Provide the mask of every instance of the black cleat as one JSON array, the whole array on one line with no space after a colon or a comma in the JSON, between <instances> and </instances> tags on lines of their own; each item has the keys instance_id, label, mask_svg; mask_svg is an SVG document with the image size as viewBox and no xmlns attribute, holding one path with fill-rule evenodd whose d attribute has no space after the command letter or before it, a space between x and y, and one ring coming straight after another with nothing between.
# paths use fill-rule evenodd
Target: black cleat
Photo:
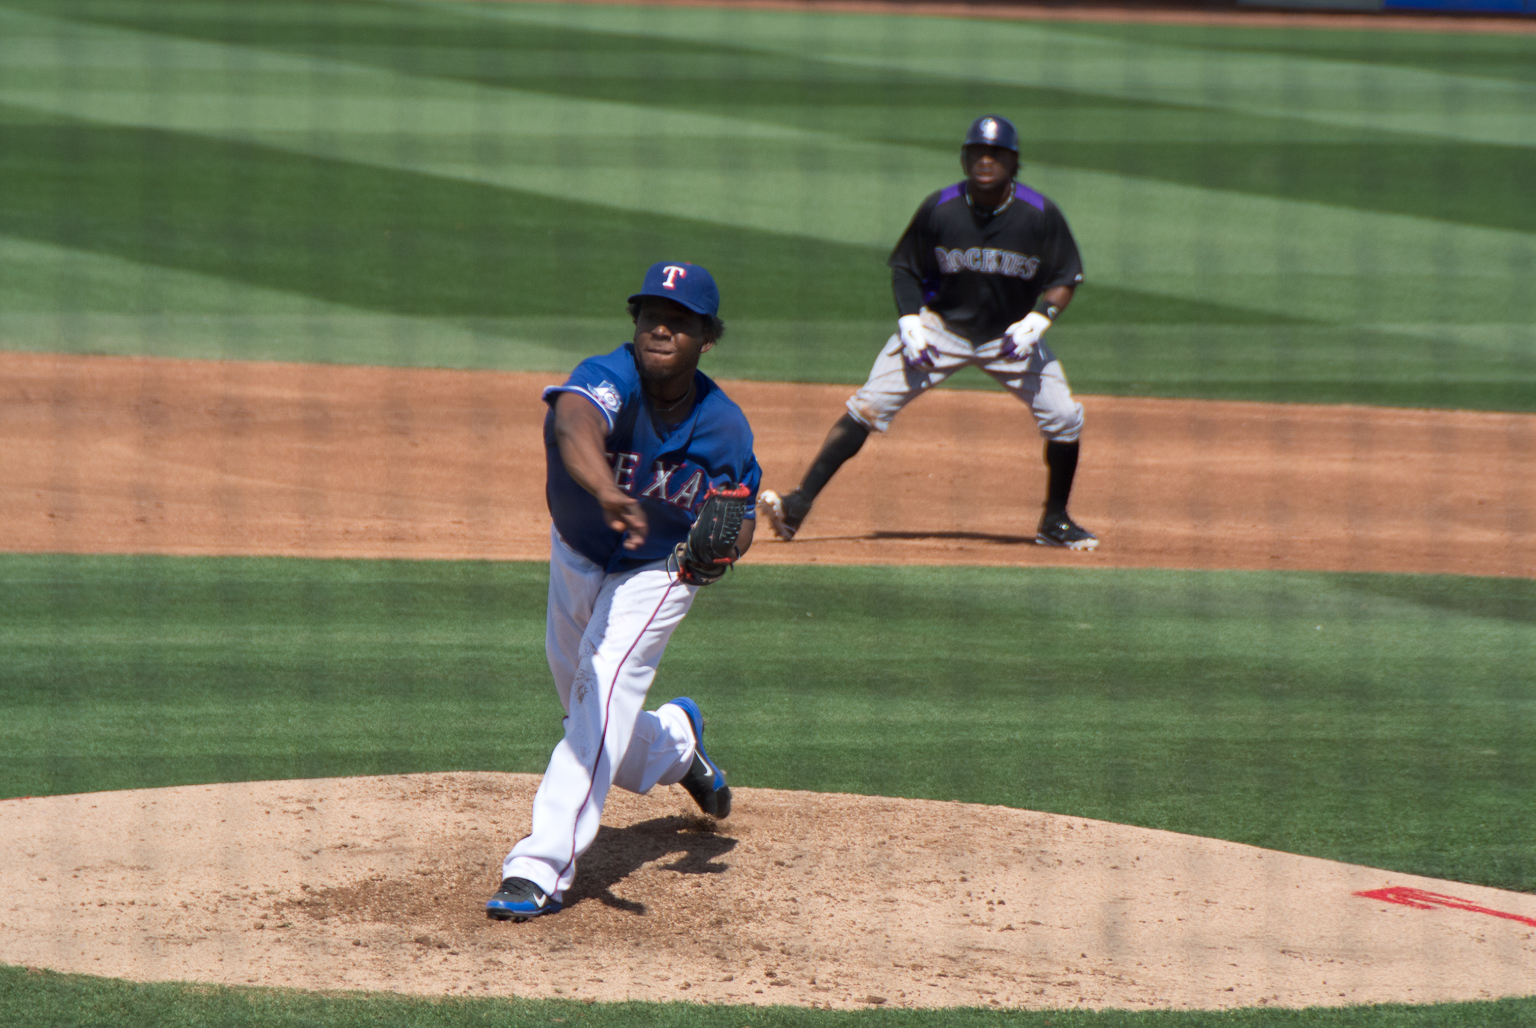
<instances>
[{"instance_id":1,"label":"black cleat","mask_svg":"<svg viewBox=\"0 0 1536 1028\"><path fill-rule=\"evenodd\" d=\"M1067 548L1072 550L1089 551L1096 549L1098 542L1097 537L1073 521L1070 516L1064 512L1058 515L1048 515L1043 518L1037 531L1036 544Z\"/></svg>"},{"instance_id":2,"label":"black cleat","mask_svg":"<svg viewBox=\"0 0 1536 1028\"><path fill-rule=\"evenodd\" d=\"M780 539L787 542L793 539L805 517L809 512L811 504L803 500L796 491L782 495L770 490L765 490L759 494L758 506L775 534Z\"/></svg>"}]
</instances>

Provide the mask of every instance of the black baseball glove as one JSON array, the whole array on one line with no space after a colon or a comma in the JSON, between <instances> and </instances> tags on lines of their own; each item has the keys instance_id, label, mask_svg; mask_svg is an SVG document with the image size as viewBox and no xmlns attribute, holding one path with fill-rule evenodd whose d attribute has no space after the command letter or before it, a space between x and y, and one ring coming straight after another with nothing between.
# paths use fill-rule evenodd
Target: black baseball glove
<instances>
[{"instance_id":1,"label":"black baseball glove","mask_svg":"<svg viewBox=\"0 0 1536 1028\"><path fill-rule=\"evenodd\" d=\"M745 484L722 489L711 488L706 495L686 541L678 544L669 561L669 567L683 584L701 586L712 584L721 578L740 555L737 543L750 491Z\"/></svg>"}]
</instances>

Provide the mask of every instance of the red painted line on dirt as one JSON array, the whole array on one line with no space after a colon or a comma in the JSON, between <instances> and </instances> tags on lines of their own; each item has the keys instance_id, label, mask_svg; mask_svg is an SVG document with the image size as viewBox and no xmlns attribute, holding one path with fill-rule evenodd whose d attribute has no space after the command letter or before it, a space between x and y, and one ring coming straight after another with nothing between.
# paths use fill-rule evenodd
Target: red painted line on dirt
<instances>
[{"instance_id":1,"label":"red painted line on dirt","mask_svg":"<svg viewBox=\"0 0 1536 1028\"><path fill-rule=\"evenodd\" d=\"M1408 887L1389 887L1381 889L1357 892L1353 895L1421 909L1433 909L1437 906L1479 913L1516 921L1536 927L1536 918L1494 910L1464 899Z\"/></svg>"}]
</instances>

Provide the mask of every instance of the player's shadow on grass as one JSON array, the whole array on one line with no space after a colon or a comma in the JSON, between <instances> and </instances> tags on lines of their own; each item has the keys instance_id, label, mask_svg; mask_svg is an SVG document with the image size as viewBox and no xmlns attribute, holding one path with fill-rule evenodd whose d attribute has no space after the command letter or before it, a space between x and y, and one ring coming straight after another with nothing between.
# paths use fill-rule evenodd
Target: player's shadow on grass
<instances>
[{"instance_id":1,"label":"player's shadow on grass","mask_svg":"<svg viewBox=\"0 0 1536 1028\"><path fill-rule=\"evenodd\" d=\"M612 888L644 865L661 860L660 868L687 874L721 874L729 868L728 864L716 862L718 858L735 847L738 840L718 833L710 820L702 817L669 816L641 822L624 828L602 826L594 843L584 856L575 882L564 898L565 906L570 907L590 898L614 908L638 915L646 914L646 905L613 895Z\"/></svg>"}]
</instances>

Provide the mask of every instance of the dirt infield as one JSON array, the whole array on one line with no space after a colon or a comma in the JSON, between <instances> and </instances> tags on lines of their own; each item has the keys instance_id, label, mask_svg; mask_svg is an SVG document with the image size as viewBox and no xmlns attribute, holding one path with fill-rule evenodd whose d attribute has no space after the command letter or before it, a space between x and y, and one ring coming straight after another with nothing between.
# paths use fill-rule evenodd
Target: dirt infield
<instances>
[{"instance_id":1,"label":"dirt infield","mask_svg":"<svg viewBox=\"0 0 1536 1028\"><path fill-rule=\"evenodd\" d=\"M904 563L1383 571L1536 577L1536 416L1511 414L1085 397L1088 419L1073 513L1104 539L1096 554L1063 553L1031 543L1044 483L1039 441L1021 406L1003 394L944 390L920 400L833 481L796 543L760 542L748 562ZM307 365L71 357L0 353L0 428L6 489L0 496L1 546L12 551L294 555L336 557L547 559L539 390L558 376ZM792 486L842 408L845 387L728 383L752 421L769 487Z\"/></svg>"},{"instance_id":2,"label":"dirt infield","mask_svg":"<svg viewBox=\"0 0 1536 1028\"><path fill-rule=\"evenodd\" d=\"M1005 808L842 795L740 789L736 814L715 826L674 786L644 798L614 793L603 828L562 913L522 925L487 922L481 908L495 881L500 854L528 822L536 775L443 774L208 786L0 802L4 841L0 870L0 961L127 978L415 993L778 1004L847 1008L940 1006L1211 1008L1469 1000L1528 993L1536 976L1536 898L1168 833ZM1358 896L1395 886L1397 901Z\"/></svg>"},{"instance_id":3,"label":"dirt infield","mask_svg":"<svg viewBox=\"0 0 1536 1028\"><path fill-rule=\"evenodd\" d=\"M739 789L735 816L719 827L700 820L676 788L645 799L615 793L565 912L524 926L488 924L480 913L502 854L527 825L533 776L463 774L213 786L0 802L0 962L130 978L412 992L813 1005L1200 1008L1472 999L1527 993L1536 979L1536 899L1212 841L1024 811L919 801ZM747 560L1403 571L1536 576L1533 416L1086 397L1088 427L1075 512L1105 538L1094 555L1047 550L1030 542L1043 480L1038 440L1016 402L1002 394L942 391L922 399L835 480L796 543L762 542ZM0 543L9 551L524 559L547 558L539 389L558 376L11 354L0 354L0 425L7 490L0 496ZM769 485L792 484L840 409L844 388L737 382L728 387L753 420Z\"/></svg>"}]
</instances>

